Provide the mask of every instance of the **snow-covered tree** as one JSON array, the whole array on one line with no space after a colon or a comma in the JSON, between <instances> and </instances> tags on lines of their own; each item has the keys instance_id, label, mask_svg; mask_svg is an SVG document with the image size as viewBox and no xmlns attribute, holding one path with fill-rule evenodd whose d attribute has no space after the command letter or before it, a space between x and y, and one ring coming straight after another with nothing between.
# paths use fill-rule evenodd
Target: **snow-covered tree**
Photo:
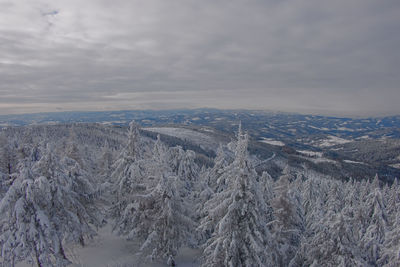
<instances>
[{"instance_id":1,"label":"snow-covered tree","mask_svg":"<svg viewBox=\"0 0 400 267\"><path fill-rule=\"evenodd\" d=\"M271 205L273 209L274 219L274 230L275 238L279 245L279 255L278 260L280 266L287 266L292 258L294 257L299 246L302 235L304 231L304 218L303 211L299 197L299 194L295 188L291 189L289 179L293 178L287 169L286 169L275 184L275 196L271 201Z\"/></svg>"},{"instance_id":2,"label":"snow-covered tree","mask_svg":"<svg viewBox=\"0 0 400 267\"><path fill-rule=\"evenodd\" d=\"M375 265L379 258L383 244L385 240L385 236L387 228L387 216L382 196L380 189L375 187L375 189L369 195L365 204L367 208L368 227L362 237L361 241L361 245L364 250L366 261L371 264Z\"/></svg>"},{"instance_id":3,"label":"snow-covered tree","mask_svg":"<svg viewBox=\"0 0 400 267\"><path fill-rule=\"evenodd\" d=\"M143 179L148 178L147 169L142 166L147 164L147 162L142 160L142 153L143 149L140 137L139 126L135 123L131 121L128 133L128 141L126 146L120 154L118 158L112 166L114 170L111 175L111 181L113 184L112 192L114 196L114 204L112 208L112 215L118 218L126 207L130 202L130 198L133 193L143 191L147 188L143 183Z\"/></svg>"},{"instance_id":4,"label":"snow-covered tree","mask_svg":"<svg viewBox=\"0 0 400 267\"><path fill-rule=\"evenodd\" d=\"M29 163L19 168L22 168L13 183L0 203L0 213L4 215L1 220L1 234L0 241L2 248L2 256L6 264L13 266L17 262L22 260L29 259L40 267L53 265L62 266L69 264L69 262L66 258L62 245L63 234L58 228L59 226L52 219L49 210L52 199L51 185L46 177L42 176L35 179L30 169Z\"/></svg>"},{"instance_id":5,"label":"snow-covered tree","mask_svg":"<svg viewBox=\"0 0 400 267\"><path fill-rule=\"evenodd\" d=\"M8 175L10 179L12 174L17 171L17 162L18 164L17 155L17 145L16 143L12 141L8 141L4 134L0 134L0 172L7 175Z\"/></svg>"},{"instance_id":6,"label":"snow-covered tree","mask_svg":"<svg viewBox=\"0 0 400 267\"><path fill-rule=\"evenodd\" d=\"M332 213L319 222L322 226L319 231L316 232L302 243L302 248L299 249L298 254L295 259L294 258L289 266L298 266L300 261L302 266L340 266L344 267L349 266L368 266L362 257L359 246L354 238L352 231L352 223L349 222L350 218L347 218L339 212L338 214Z\"/></svg>"},{"instance_id":7,"label":"snow-covered tree","mask_svg":"<svg viewBox=\"0 0 400 267\"><path fill-rule=\"evenodd\" d=\"M66 155L70 158L76 161L81 167L81 169L84 165L82 157L82 153L79 148L77 144L77 136L74 125L72 125L71 129L70 127L69 137L67 141L66 148Z\"/></svg>"},{"instance_id":8,"label":"snow-covered tree","mask_svg":"<svg viewBox=\"0 0 400 267\"><path fill-rule=\"evenodd\" d=\"M72 159L66 158L60 160L53 152L53 147L49 144L38 162L31 162L29 157L20 162L19 170L13 183L2 200L0 206L1 214L7 214L1 222L1 240L3 256L7 262L11 263L31 257L39 266L50 266L54 265L61 266L68 264L63 248L63 241L83 242L85 236L91 237L96 233L92 226L100 226L100 221L91 194L95 191L85 175L80 171L78 163Z\"/></svg>"},{"instance_id":9,"label":"snow-covered tree","mask_svg":"<svg viewBox=\"0 0 400 267\"><path fill-rule=\"evenodd\" d=\"M225 168L228 164L224 150L222 144L220 144L217 150L216 156L214 160L214 165L209 171L207 175L207 184L215 193L217 190L219 177L223 174Z\"/></svg>"},{"instance_id":10,"label":"snow-covered tree","mask_svg":"<svg viewBox=\"0 0 400 267\"><path fill-rule=\"evenodd\" d=\"M137 201L131 206L136 208L130 216L127 216L132 220L132 224L126 224L129 228L129 232L127 236L131 238L135 237L143 241L142 245L140 250L151 259L165 259L174 258L177 254L181 246L189 243L195 224L188 215L190 209L185 204L176 188L176 183L177 177L171 176L163 174L157 186L147 194L137 196Z\"/></svg>"},{"instance_id":11,"label":"snow-covered tree","mask_svg":"<svg viewBox=\"0 0 400 267\"><path fill-rule=\"evenodd\" d=\"M400 213L397 212L395 220L390 230L386 233L386 237L384 243L384 247L382 248L381 255L377 263L380 266L384 266L391 267L400 266Z\"/></svg>"},{"instance_id":12,"label":"snow-covered tree","mask_svg":"<svg viewBox=\"0 0 400 267\"><path fill-rule=\"evenodd\" d=\"M227 169L234 169L233 176L226 180L227 184L225 189L220 192L216 193L214 197L207 202L205 206L209 211L207 217L203 219L200 230L205 231L214 231L204 247L204 266L272 266L276 261L276 256L274 242L268 226L267 209L257 181L257 175L252 166L247 153L248 135L243 135L240 130L236 147L235 160Z\"/></svg>"}]
</instances>

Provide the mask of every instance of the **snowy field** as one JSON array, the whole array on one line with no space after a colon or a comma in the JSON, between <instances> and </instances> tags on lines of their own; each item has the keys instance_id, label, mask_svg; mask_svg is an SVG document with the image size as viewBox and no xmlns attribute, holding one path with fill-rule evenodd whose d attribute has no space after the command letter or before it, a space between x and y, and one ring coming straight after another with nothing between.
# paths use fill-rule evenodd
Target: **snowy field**
<instances>
[{"instance_id":1,"label":"snowy field","mask_svg":"<svg viewBox=\"0 0 400 267\"><path fill-rule=\"evenodd\" d=\"M183 140L189 140L196 144L196 145L200 145L210 150L215 150L218 145L214 139L206 134L189 129L184 128L164 127L153 127L149 128L144 128L145 130L171 136L179 138Z\"/></svg>"},{"instance_id":2,"label":"snowy field","mask_svg":"<svg viewBox=\"0 0 400 267\"><path fill-rule=\"evenodd\" d=\"M99 234L84 247L77 245L66 246L66 251L67 257L73 262L72 267L158 267L167 266L167 264L162 262L149 262L137 255L135 255L139 249L139 245L132 241L128 241L123 238L111 232L111 224L99 229ZM195 267L199 266L201 251L188 248L182 248L176 259L177 266L182 267ZM37 266L25 262L21 262L16 265L16 267L24 267Z\"/></svg>"},{"instance_id":3,"label":"snowy field","mask_svg":"<svg viewBox=\"0 0 400 267\"><path fill-rule=\"evenodd\" d=\"M328 136L328 138L320 141L319 142L318 146L321 147L329 147L341 144L343 144L351 142L351 140L349 140L335 136Z\"/></svg>"}]
</instances>

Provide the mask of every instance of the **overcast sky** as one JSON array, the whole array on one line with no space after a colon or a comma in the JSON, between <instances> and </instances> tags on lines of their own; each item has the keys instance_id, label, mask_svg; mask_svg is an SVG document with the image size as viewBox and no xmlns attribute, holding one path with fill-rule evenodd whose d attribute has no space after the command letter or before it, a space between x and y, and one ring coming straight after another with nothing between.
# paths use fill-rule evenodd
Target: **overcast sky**
<instances>
[{"instance_id":1,"label":"overcast sky","mask_svg":"<svg viewBox=\"0 0 400 267\"><path fill-rule=\"evenodd\" d=\"M0 114L71 110L161 109L206 107L262 109L296 112L354 116L400 114L400 0L336 0L332 1L314 0L143 0L17 0L0 0Z\"/></svg>"}]
</instances>

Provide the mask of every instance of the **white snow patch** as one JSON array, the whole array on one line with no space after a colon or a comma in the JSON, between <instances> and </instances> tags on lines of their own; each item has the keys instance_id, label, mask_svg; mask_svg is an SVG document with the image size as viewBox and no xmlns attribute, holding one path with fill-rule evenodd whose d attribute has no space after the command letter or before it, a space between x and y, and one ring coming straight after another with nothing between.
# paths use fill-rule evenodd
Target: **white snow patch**
<instances>
[{"instance_id":1,"label":"white snow patch","mask_svg":"<svg viewBox=\"0 0 400 267\"><path fill-rule=\"evenodd\" d=\"M331 163L337 165L338 165L338 162L337 161L326 158L310 158L312 159L308 159L315 163Z\"/></svg>"},{"instance_id":2,"label":"white snow patch","mask_svg":"<svg viewBox=\"0 0 400 267\"><path fill-rule=\"evenodd\" d=\"M265 143L272 145L279 146L285 146L285 144L283 142L269 138L262 137L263 140L258 141L260 142Z\"/></svg>"},{"instance_id":3,"label":"white snow patch","mask_svg":"<svg viewBox=\"0 0 400 267\"><path fill-rule=\"evenodd\" d=\"M202 131L214 133L214 130L210 128L206 128L204 127L200 129L202 130Z\"/></svg>"},{"instance_id":4,"label":"white snow patch","mask_svg":"<svg viewBox=\"0 0 400 267\"><path fill-rule=\"evenodd\" d=\"M309 157L317 157L321 158L323 153L321 152L312 151L304 150L299 150L298 152Z\"/></svg>"},{"instance_id":5,"label":"white snow patch","mask_svg":"<svg viewBox=\"0 0 400 267\"><path fill-rule=\"evenodd\" d=\"M397 169L400 169L400 163L398 163L389 165L390 166Z\"/></svg>"},{"instance_id":6,"label":"white snow patch","mask_svg":"<svg viewBox=\"0 0 400 267\"><path fill-rule=\"evenodd\" d=\"M323 127L321 128L310 125L307 127L311 128L324 131L328 131L329 129L330 128Z\"/></svg>"},{"instance_id":7,"label":"white snow patch","mask_svg":"<svg viewBox=\"0 0 400 267\"><path fill-rule=\"evenodd\" d=\"M163 127L151 127L149 128L142 128L145 130L176 137L181 139L184 140L189 140L195 144L198 145L203 146L208 149L211 150L215 150L218 145L215 140L211 137L204 133L202 133L189 129L185 128Z\"/></svg>"},{"instance_id":8,"label":"white snow patch","mask_svg":"<svg viewBox=\"0 0 400 267\"><path fill-rule=\"evenodd\" d=\"M363 162L359 162L350 160L343 160L344 162L354 164L361 164L365 165L367 164Z\"/></svg>"},{"instance_id":9,"label":"white snow patch","mask_svg":"<svg viewBox=\"0 0 400 267\"><path fill-rule=\"evenodd\" d=\"M331 135L326 138L328 139L321 140L319 144L320 147L328 147L340 144L343 144L351 142L351 140L349 140L335 136L331 136Z\"/></svg>"},{"instance_id":10,"label":"white snow patch","mask_svg":"<svg viewBox=\"0 0 400 267\"><path fill-rule=\"evenodd\" d=\"M354 132L354 129L352 129L344 127L338 127L337 130L342 131L347 131Z\"/></svg>"},{"instance_id":11,"label":"white snow patch","mask_svg":"<svg viewBox=\"0 0 400 267\"><path fill-rule=\"evenodd\" d=\"M97 267L120 267L124 266L141 267L159 267L166 266L166 262L148 262L137 254L140 247L138 243L133 241L127 241L122 237L118 236L111 232L112 227L109 225L100 229L98 235L84 247L77 245L67 245L65 249L67 256L73 263L71 266L76 267L99 266ZM200 261L201 251L199 250L187 248L182 248L175 259L177 265L183 267L195 267L200 266ZM32 265L25 262L16 263L16 267L27 267Z\"/></svg>"}]
</instances>

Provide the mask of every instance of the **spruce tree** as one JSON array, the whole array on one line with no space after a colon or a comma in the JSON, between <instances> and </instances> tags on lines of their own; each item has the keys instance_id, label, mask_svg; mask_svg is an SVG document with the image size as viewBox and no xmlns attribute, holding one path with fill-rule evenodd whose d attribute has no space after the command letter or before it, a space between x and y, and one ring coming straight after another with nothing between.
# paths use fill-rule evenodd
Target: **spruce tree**
<instances>
[{"instance_id":1,"label":"spruce tree","mask_svg":"<svg viewBox=\"0 0 400 267\"><path fill-rule=\"evenodd\" d=\"M272 266L276 261L276 247L268 226L271 219L266 217L267 213L267 208L264 202L257 179L257 175L252 166L247 153L248 138L247 134L243 134L239 131L235 154L235 159L233 163L227 167L227 171L233 170L230 179L226 179L226 188L219 192L206 203L206 207L209 211L207 217L203 219L200 229L213 230L211 237L204 246L204 266ZM210 225L216 225L211 228Z\"/></svg>"}]
</instances>

